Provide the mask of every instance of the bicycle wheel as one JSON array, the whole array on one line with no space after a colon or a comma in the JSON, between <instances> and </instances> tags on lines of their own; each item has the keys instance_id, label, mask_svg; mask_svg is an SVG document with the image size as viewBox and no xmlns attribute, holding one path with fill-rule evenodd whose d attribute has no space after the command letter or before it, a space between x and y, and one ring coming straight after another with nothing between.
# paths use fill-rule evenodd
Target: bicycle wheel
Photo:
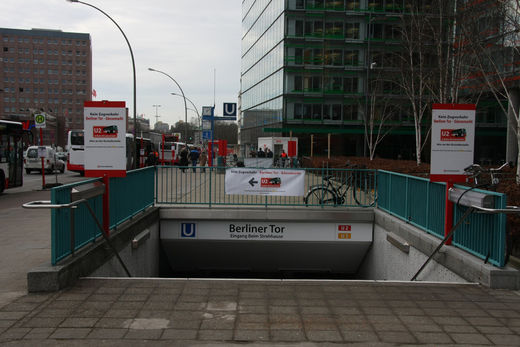
<instances>
[{"instance_id":1,"label":"bicycle wheel","mask_svg":"<svg viewBox=\"0 0 520 347\"><path fill-rule=\"evenodd\" d=\"M357 205L361 206L370 207L374 206L377 199L377 191L375 186L367 186L365 185L359 186L355 183L352 187L352 192L354 200Z\"/></svg>"},{"instance_id":2,"label":"bicycle wheel","mask_svg":"<svg viewBox=\"0 0 520 347\"><path fill-rule=\"evenodd\" d=\"M315 205L319 206L324 205L336 205L338 200L336 195L333 191L328 188L324 187L315 187L310 190L307 194L304 199L304 203L311 206Z\"/></svg>"}]
</instances>

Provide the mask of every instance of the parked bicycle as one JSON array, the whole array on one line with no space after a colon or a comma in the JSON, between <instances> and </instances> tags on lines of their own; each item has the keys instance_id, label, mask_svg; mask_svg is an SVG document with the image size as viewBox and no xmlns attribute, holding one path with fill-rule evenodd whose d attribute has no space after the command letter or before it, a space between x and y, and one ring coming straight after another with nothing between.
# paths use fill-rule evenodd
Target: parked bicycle
<instances>
[{"instance_id":1,"label":"parked bicycle","mask_svg":"<svg viewBox=\"0 0 520 347\"><path fill-rule=\"evenodd\" d=\"M353 170L347 170L342 172L339 176L330 175L322 177L323 183L317 185L311 186L304 199L304 203L309 206L316 205L332 205L336 206L344 204L350 204L347 200L348 194L351 193L353 199L358 206L374 206L376 199L376 180L374 171L363 170L359 171Z\"/></svg>"},{"instance_id":2,"label":"parked bicycle","mask_svg":"<svg viewBox=\"0 0 520 347\"><path fill-rule=\"evenodd\" d=\"M472 180L475 186L484 187L490 187L492 188L498 185L499 181L500 173L506 166L508 166L513 169L514 165L512 162L504 163L504 164L497 168L484 168L478 164L473 164L469 166L464 169L464 173L468 176L466 180L470 181ZM481 174L489 174L489 179L480 180Z\"/></svg>"}]
</instances>

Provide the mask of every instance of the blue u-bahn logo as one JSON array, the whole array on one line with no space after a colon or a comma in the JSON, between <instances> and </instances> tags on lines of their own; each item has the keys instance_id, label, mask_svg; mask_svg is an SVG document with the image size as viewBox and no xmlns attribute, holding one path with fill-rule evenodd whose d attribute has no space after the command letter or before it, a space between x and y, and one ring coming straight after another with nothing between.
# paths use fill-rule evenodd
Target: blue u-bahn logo
<instances>
[{"instance_id":1,"label":"blue u-bahn logo","mask_svg":"<svg viewBox=\"0 0 520 347\"><path fill-rule=\"evenodd\" d=\"M181 238L195 238L196 236L196 224L194 223L181 223Z\"/></svg>"}]
</instances>

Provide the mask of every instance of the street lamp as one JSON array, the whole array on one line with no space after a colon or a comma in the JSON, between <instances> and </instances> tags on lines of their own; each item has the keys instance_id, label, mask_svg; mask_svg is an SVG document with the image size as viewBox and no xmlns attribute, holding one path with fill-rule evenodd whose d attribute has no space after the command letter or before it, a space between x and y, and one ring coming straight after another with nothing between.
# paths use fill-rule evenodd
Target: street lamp
<instances>
[{"instance_id":1,"label":"street lamp","mask_svg":"<svg viewBox=\"0 0 520 347\"><path fill-rule=\"evenodd\" d=\"M65 0L72 3L79 3L93 8L97 10L103 14L108 18L115 24L122 34L128 46L130 53L132 62L133 74L133 121L134 125L133 129L134 141L137 134L137 126L138 128L136 113L136 76L135 61L132 49L129 41L126 35L122 29L115 20L111 17L105 12L99 8L95 6L85 2L77 0ZM133 167L136 168L137 166L137 149L134 153L134 163Z\"/></svg>"},{"instance_id":2,"label":"street lamp","mask_svg":"<svg viewBox=\"0 0 520 347\"><path fill-rule=\"evenodd\" d=\"M201 117L197 107L196 106L188 97L185 97L187 101L189 101L193 107L193 110L197 113L199 124L199 129L201 125ZM171 93L171 95L183 97L184 96L176 93Z\"/></svg>"},{"instance_id":3,"label":"street lamp","mask_svg":"<svg viewBox=\"0 0 520 347\"><path fill-rule=\"evenodd\" d=\"M187 107L186 98L182 89L175 79L168 74L162 71L151 68L148 68L149 71L157 72L162 74L166 76L172 80L177 86L180 90L182 94L183 100L184 98L185 114L185 130L184 137L187 144L187 131Z\"/></svg>"}]
</instances>

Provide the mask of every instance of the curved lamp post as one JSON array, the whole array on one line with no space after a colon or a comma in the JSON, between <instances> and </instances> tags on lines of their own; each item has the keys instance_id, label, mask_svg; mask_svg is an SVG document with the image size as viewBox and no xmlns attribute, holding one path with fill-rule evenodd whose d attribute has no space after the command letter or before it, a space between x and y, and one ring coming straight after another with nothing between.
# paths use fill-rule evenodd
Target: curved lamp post
<instances>
[{"instance_id":1,"label":"curved lamp post","mask_svg":"<svg viewBox=\"0 0 520 347\"><path fill-rule=\"evenodd\" d=\"M95 6L85 2L77 0L65 0L72 3L79 3L93 8L97 10L103 14L108 18L115 24L122 34L129 48L130 53L132 62L133 74L133 120L134 126L133 131L134 139L136 138L138 125L136 119L136 74L135 61L132 49L129 41L126 35L122 29L115 20L111 17L105 12L99 8ZM134 160L133 167L136 168L137 166L137 151L134 151Z\"/></svg>"},{"instance_id":2,"label":"curved lamp post","mask_svg":"<svg viewBox=\"0 0 520 347\"><path fill-rule=\"evenodd\" d=\"M162 71L151 68L148 68L149 71L157 72L162 74L166 76L172 80L177 86L180 90L182 94L183 100L184 98L185 114L185 127L184 136L185 140L184 140L187 144L187 125L188 127L187 120L187 105L186 100L187 100L181 87L173 77L172 77L168 74Z\"/></svg>"},{"instance_id":3,"label":"curved lamp post","mask_svg":"<svg viewBox=\"0 0 520 347\"><path fill-rule=\"evenodd\" d=\"M189 101L193 107L193 111L195 111L198 117L199 129L201 125L201 117L199 112L195 104L187 97L185 97L187 101ZM171 95L183 97L184 96L176 93L171 93Z\"/></svg>"}]
</instances>

